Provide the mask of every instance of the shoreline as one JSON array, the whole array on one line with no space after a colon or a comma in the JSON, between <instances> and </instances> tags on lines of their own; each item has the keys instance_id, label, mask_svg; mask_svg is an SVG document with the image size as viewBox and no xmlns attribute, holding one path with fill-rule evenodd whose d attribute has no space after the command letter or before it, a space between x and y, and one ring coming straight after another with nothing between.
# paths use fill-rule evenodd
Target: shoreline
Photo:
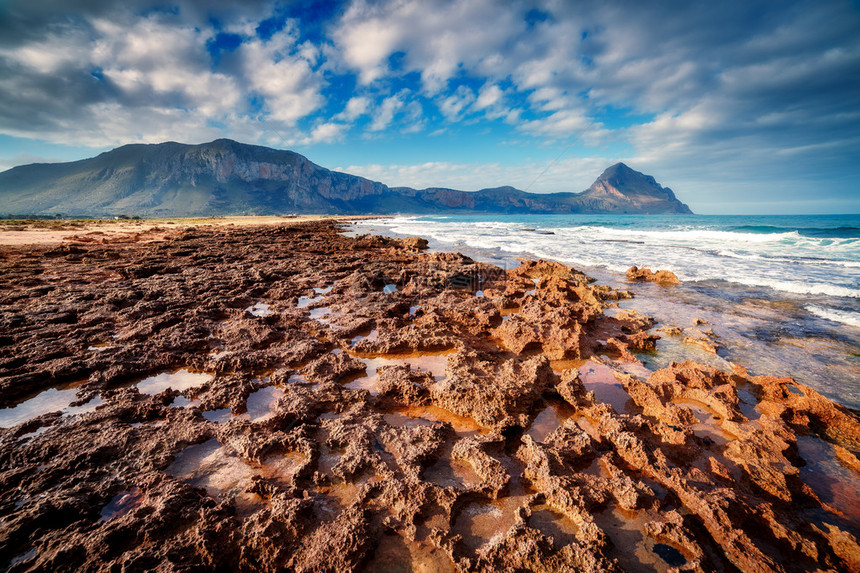
<instances>
[{"instance_id":1,"label":"shoreline","mask_svg":"<svg viewBox=\"0 0 860 573\"><path fill-rule=\"evenodd\" d=\"M422 240L345 236L342 222L286 220L277 225L193 227L125 242L70 240L50 244L0 247L0 320L7 326L0 340L0 389L6 423L0 429L0 528L9 542L0 551L0 562L60 569L146 564L311 570L323 559L337 570L378 570L402 561L433 570L494 571L506 568L682 570L856 568L860 530L860 424L856 415L792 379L753 375L735 364L727 372L687 361L652 370L636 356L657 350L651 317L618 304L631 299L624 289L609 288L562 264L535 260L503 271L454 253L426 252ZM147 532L128 544L118 532Z\"/></svg>"},{"instance_id":2,"label":"shoreline","mask_svg":"<svg viewBox=\"0 0 860 573\"><path fill-rule=\"evenodd\" d=\"M43 220L21 219L0 219L0 245L52 244L87 235L95 242L122 241L140 235L152 240L163 237L164 232L174 229L203 226L226 227L250 227L288 223L297 223L332 220L337 221L350 221L385 218L387 215L297 215L293 216L239 216L154 218L132 219L47 219Z\"/></svg>"},{"instance_id":3,"label":"shoreline","mask_svg":"<svg viewBox=\"0 0 860 573\"><path fill-rule=\"evenodd\" d=\"M719 365L709 359L723 357L721 368L727 371L730 362L742 363L753 373L795 377L832 399L856 411L860 411L860 360L855 350L860 341L860 329L831 321L822 321L819 314L808 308L810 303L788 293L726 282L695 282L667 287L652 283L630 282L623 271L585 265L572 265L616 289L632 289L643 295L621 302L621 306L653 316L662 324L685 328L698 318L704 318L711 322L719 349L716 353L684 346L683 340L664 335L657 345L662 352L672 354L678 362L687 358ZM514 253L496 249L474 247L465 243L456 244L431 238L430 249L442 252L454 249L486 263L510 267L517 264L518 257L551 260L564 264L571 262L528 252ZM386 225L375 225L371 223L357 225L363 232L369 230L397 238L407 236ZM625 269L642 262L631 257L626 263Z\"/></svg>"}]
</instances>

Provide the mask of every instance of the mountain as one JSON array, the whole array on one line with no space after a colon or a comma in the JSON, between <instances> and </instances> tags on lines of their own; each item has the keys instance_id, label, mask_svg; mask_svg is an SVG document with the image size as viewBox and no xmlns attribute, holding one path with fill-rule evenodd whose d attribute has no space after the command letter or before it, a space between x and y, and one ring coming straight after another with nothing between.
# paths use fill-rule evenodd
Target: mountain
<instances>
[{"instance_id":1,"label":"mountain","mask_svg":"<svg viewBox=\"0 0 860 573\"><path fill-rule=\"evenodd\" d=\"M470 192L442 188L416 189L387 186L381 183L320 167L297 153L220 139L209 143L194 145L175 143L125 145L92 158L68 163L23 165L0 173L0 214L63 214L69 216L139 215L144 216L196 216L242 214L324 213L352 214L367 213L446 213L467 212L510 213L692 213L686 205L677 200L671 189L661 187L655 180L620 163L609 168L583 193L528 193L507 186Z\"/></svg>"},{"instance_id":2,"label":"mountain","mask_svg":"<svg viewBox=\"0 0 860 573\"><path fill-rule=\"evenodd\" d=\"M578 195L579 204L590 212L639 213L675 213L692 214L688 207L678 200L671 189L660 186L653 177L634 170L623 163L618 163L606 169L586 191Z\"/></svg>"}]
</instances>

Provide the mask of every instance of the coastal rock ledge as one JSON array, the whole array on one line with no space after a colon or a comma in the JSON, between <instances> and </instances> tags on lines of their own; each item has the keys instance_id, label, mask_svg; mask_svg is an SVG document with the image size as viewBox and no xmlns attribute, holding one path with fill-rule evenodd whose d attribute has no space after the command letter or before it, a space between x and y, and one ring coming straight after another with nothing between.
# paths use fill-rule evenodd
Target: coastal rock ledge
<instances>
[{"instance_id":1,"label":"coastal rock ledge","mask_svg":"<svg viewBox=\"0 0 860 573\"><path fill-rule=\"evenodd\" d=\"M527 261L507 271L452 253L419 252L422 242L342 234L343 223L287 223L269 226L157 228L119 235L81 233L60 245L0 247L0 541L0 562L13 571L143 570L262 571L718 571L858 571L860 425L857 415L789 377L753 376L739 365L725 371L694 362L671 363L651 372L637 359L640 352L655 352L655 319L632 311L603 312L632 294L599 285L575 269L547 261ZM838 467L838 480L819 468Z\"/></svg>"},{"instance_id":2,"label":"coastal rock ledge","mask_svg":"<svg viewBox=\"0 0 860 573\"><path fill-rule=\"evenodd\" d=\"M673 272L666 270L660 270L653 272L647 267L638 268L637 266L633 266L626 270L626 278L631 281L646 281L655 282L662 285L678 285L682 283Z\"/></svg>"}]
</instances>

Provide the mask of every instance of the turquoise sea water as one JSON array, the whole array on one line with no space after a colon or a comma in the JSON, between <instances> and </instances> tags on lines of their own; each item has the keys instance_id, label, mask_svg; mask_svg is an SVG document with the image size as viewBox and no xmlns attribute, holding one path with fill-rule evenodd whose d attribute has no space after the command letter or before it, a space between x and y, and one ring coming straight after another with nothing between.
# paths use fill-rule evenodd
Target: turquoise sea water
<instances>
[{"instance_id":1,"label":"turquoise sea water","mask_svg":"<svg viewBox=\"0 0 860 573\"><path fill-rule=\"evenodd\" d=\"M398 235L419 235L431 240L431 246L441 250L457 250L502 266L515 265L518 256L556 260L587 271L604 283L633 290L640 296L625 305L650 313L663 322L685 326L696 314L714 323L714 330L723 337L727 350L719 358L739 363L760 374L792 375L851 407L860 406L860 215L792 216L673 216L613 215L461 215L445 216L400 217L368 221L357 225L359 231ZM622 273L632 265L672 270L685 284L671 290L640 282L633 286L626 282ZM664 341L665 353L680 359L694 357Z\"/></svg>"}]
</instances>

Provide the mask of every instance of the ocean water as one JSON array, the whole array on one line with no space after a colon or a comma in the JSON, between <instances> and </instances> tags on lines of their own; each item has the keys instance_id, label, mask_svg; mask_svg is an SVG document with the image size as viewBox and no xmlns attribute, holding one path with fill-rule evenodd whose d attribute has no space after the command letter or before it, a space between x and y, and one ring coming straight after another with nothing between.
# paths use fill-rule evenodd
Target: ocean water
<instances>
[{"instance_id":1,"label":"ocean water","mask_svg":"<svg viewBox=\"0 0 860 573\"><path fill-rule=\"evenodd\" d=\"M410 217L370 220L356 224L356 232L374 232L396 236L419 235L430 240L432 249L462 251L476 258L502 266L516 265L517 256L556 260L587 272L605 284L630 289L638 295L635 301L621 305L653 314L662 323L686 327L693 318L707 318L727 348L716 359L740 363L758 374L791 375L852 408L860 406L860 215L794 216L701 216L586 215L459 215ZM673 289L626 281L623 272L632 265L672 270L685 284ZM667 357L695 358L673 348L665 341Z\"/></svg>"}]
</instances>

